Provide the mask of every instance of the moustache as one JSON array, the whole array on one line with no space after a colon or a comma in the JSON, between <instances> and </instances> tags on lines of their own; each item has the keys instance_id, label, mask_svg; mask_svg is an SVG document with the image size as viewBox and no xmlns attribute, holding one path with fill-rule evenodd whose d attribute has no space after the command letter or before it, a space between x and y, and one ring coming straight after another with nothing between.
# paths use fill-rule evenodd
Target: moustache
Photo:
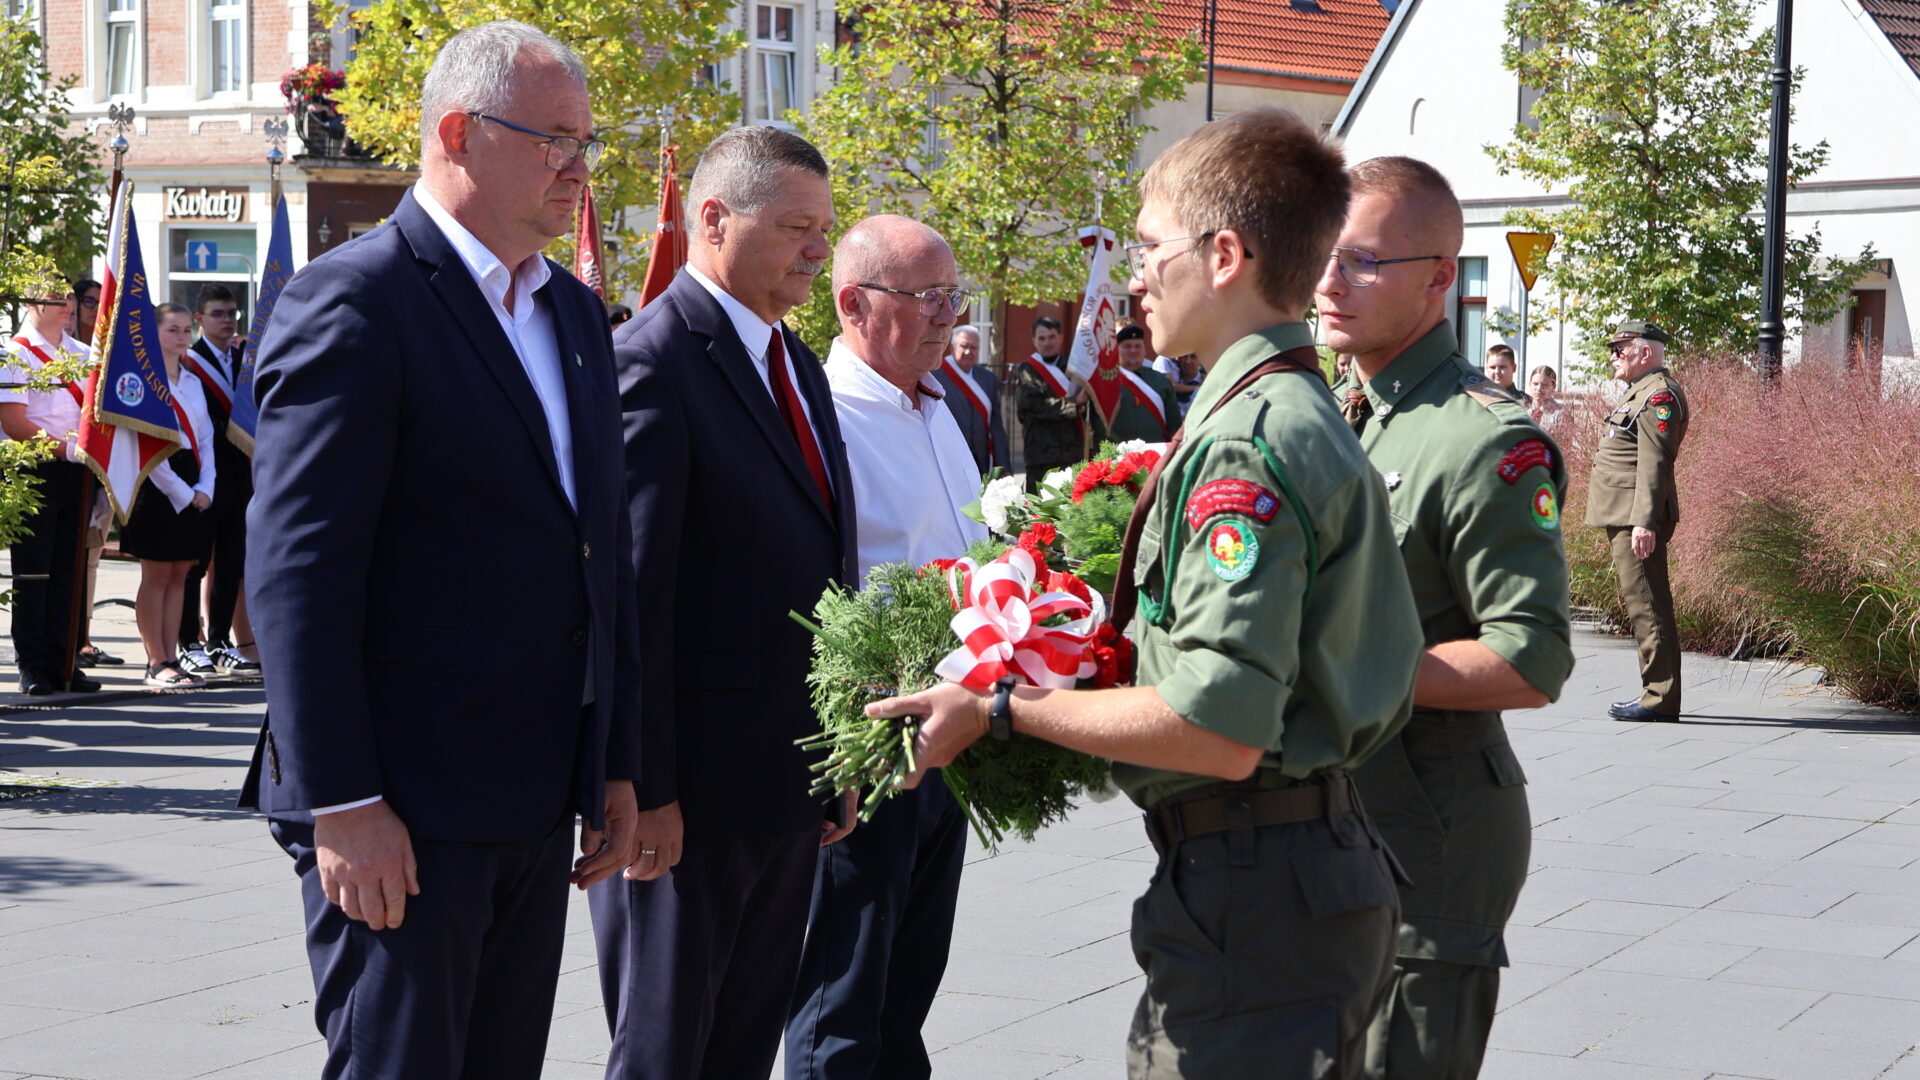
<instances>
[{"instance_id":1,"label":"moustache","mask_svg":"<svg viewBox=\"0 0 1920 1080\"><path fill-rule=\"evenodd\" d=\"M789 273L816 276L822 272L825 264L825 260L803 260L795 261L790 268Z\"/></svg>"}]
</instances>

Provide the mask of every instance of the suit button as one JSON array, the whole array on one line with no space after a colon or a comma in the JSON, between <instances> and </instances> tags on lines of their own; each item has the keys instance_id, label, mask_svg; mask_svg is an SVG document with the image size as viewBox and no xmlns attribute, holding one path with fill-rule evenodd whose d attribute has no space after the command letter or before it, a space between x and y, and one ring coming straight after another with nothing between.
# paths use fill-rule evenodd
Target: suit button
<instances>
[{"instance_id":1,"label":"suit button","mask_svg":"<svg viewBox=\"0 0 1920 1080\"><path fill-rule=\"evenodd\" d=\"M581 646L585 644L587 640L587 632L583 629L574 629L570 635L570 640L573 645L577 646Z\"/></svg>"},{"instance_id":2,"label":"suit button","mask_svg":"<svg viewBox=\"0 0 1920 1080\"><path fill-rule=\"evenodd\" d=\"M583 542L581 549L583 559L590 559L591 555L591 543Z\"/></svg>"}]
</instances>

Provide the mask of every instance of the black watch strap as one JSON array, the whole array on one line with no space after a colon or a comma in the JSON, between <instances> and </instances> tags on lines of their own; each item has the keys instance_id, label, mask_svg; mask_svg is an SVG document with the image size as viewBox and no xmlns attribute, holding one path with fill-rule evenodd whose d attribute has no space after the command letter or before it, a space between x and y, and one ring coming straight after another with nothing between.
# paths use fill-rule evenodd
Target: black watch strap
<instances>
[{"instance_id":1,"label":"black watch strap","mask_svg":"<svg viewBox=\"0 0 1920 1080\"><path fill-rule=\"evenodd\" d=\"M1012 735L1011 692L1018 682L1014 677L1008 676L997 680L989 714L990 732L993 738L999 741L1008 741Z\"/></svg>"}]
</instances>

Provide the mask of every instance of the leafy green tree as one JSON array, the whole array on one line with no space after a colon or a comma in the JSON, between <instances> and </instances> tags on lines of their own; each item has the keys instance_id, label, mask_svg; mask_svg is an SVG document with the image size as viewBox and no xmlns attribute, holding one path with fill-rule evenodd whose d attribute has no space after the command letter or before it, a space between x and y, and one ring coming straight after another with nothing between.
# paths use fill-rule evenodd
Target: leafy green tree
<instances>
[{"instance_id":1,"label":"leafy green tree","mask_svg":"<svg viewBox=\"0 0 1920 1080\"><path fill-rule=\"evenodd\" d=\"M1538 316L1577 328L1591 358L1600 358L1609 324L1626 313L1660 322L1691 347L1751 351L1757 340L1764 238L1761 216L1766 180L1773 31L1755 31L1755 0L1509 0L1503 60L1524 86L1541 91L1530 124L1517 125L1512 142L1486 147L1502 173L1516 172L1571 195L1572 205L1558 209L1519 208L1508 213L1507 224L1559 237L1535 293ZM1786 252L1786 317L1803 325L1828 320L1846 303L1850 285L1867 269L1871 248L1850 259L1823 257L1818 227L1788 237ZM1791 147L1789 175L1800 179L1817 171L1829 155L1826 142Z\"/></svg>"},{"instance_id":2,"label":"leafy green tree","mask_svg":"<svg viewBox=\"0 0 1920 1080\"><path fill-rule=\"evenodd\" d=\"M643 251L659 189L659 153L664 123L687 161L737 117L738 96L704 78L705 69L739 50L742 35L726 28L734 8L722 0L678 0L672 3L611 4L602 0L382 0L349 14L337 0L329 0L326 19L350 18L361 34L338 102L352 138L385 161L407 167L418 163L419 90L440 47L460 29L497 19L518 19L540 28L573 48L584 60L595 123L608 148L591 181L604 228L618 238L619 248L607 253L609 295L638 287L644 273ZM566 235L548 249L554 259L571 266L573 239Z\"/></svg>"},{"instance_id":3,"label":"leafy green tree","mask_svg":"<svg viewBox=\"0 0 1920 1080\"><path fill-rule=\"evenodd\" d=\"M1126 0L873 0L855 9L853 39L822 51L838 78L796 122L834 166L837 212L843 224L879 211L910 214L942 232L953 248L964 279L983 291L987 309L1081 292L1087 264L1076 231L1093 220L1098 185L1106 186L1100 223L1128 236L1137 207L1131 163L1143 130L1133 119L1153 102L1182 97L1199 69L1198 44L1159 26L1155 4ZM829 285L821 278L810 303L794 314L795 328L815 344L824 344L835 328ZM995 318L993 355L1005 357L1006 328Z\"/></svg>"},{"instance_id":4,"label":"leafy green tree","mask_svg":"<svg viewBox=\"0 0 1920 1080\"><path fill-rule=\"evenodd\" d=\"M97 162L97 150L86 137L68 126L67 93L76 80L51 80L44 66L43 43L29 23L0 17L0 310L10 328L19 328L25 315L21 299L44 296L85 271L100 245L101 198L107 184ZM0 440L0 543L10 543L39 503L31 468L51 453L51 442ZM0 371L0 381L44 389L76 376L85 363L81 357L56 357L57 363L27 379L16 370Z\"/></svg>"}]
</instances>

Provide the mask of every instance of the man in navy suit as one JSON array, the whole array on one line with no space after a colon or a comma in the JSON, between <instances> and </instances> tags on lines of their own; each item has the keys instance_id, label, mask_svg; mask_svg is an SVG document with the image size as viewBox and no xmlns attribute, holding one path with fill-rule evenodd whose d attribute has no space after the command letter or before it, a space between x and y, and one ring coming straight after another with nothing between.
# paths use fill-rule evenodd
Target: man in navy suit
<instances>
[{"instance_id":1,"label":"man in navy suit","mask_svg":"<svg viewBox=\"0 0 1920 1080\"><path fill-rule=\"evenodd\" d=\"M383 227L311 263L288 284L261 350L254 385L260 408L246 580L262 646L269 711L241 802L266 811L302 882L318 1024L329 1042L325 1077L538 1077L562 954L569 877L582 889L629 866L638 855L633 783L639 768L637 637L611 342L601 301L538 251L570 227L574 204L598 154L581 63L568 48L524 23L496 22L461 32L442 49L423 87L421 179ZM575 813L585 817L579 862L568 865Z\"/></svg>"},{"instance_id":2,"label":"man in navy suit","mask_svg":"<svg viewBox=\"0 0 1920 1080\"><path fill-rule=\"evenodd\" d=\"M1000 408L998 379L987 366L980 364L982 339L979 328L962 324L952 331L949 353L933 373L944 393L949 409L967 442L977 468L983 475L995 468L1005 471L1008 467L1009 447Z\"/></svg>"},{"instance_id":3,"label":"man in navy suit","mask_svg":"<svg viewBox=\"0 0 1920 1080\"><path fill-rule=\"evenodd\" d=\"M770 1074L797 974L818 848L841 838L854 822L850 797L830 806L810 795L809 759L793 742L819 729L809 699L810 636L788 613L810 612L826 587L855 581L854 497L830 388L817 358L780 320L808 291L828 259L833 207L825 161L806 140L774 127L732 128L709 145L690 184L689 262L664 293L615 334L641 624L643 761L638 783L640 856L623 880L604 881L589 893L612 1043L606 1075L623 1080L741 1080Z\"/></svg>"}]
</instances>

